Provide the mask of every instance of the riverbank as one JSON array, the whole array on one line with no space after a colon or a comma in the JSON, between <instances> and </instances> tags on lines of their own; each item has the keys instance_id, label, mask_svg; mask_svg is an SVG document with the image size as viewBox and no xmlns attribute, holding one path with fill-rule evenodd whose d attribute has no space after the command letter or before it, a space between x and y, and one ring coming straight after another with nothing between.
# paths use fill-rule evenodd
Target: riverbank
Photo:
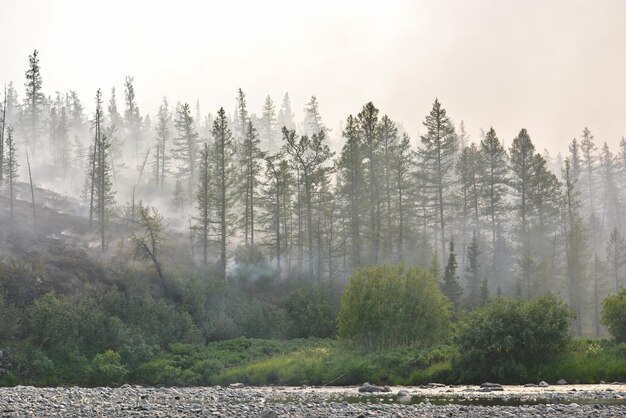
<instances>
[{"instance_id":1,"label":"riverbank","mask_svg":"<svg viewBox=\"0 0 626 418\"><path fill-rule=\"evenodd\" d=\"M518 417L556 415L581 416L620 416L626 414L626 384L604 384L600 385L550 385L546 387L507 386L487 388L469 385L437 385L418 387L392 386L388 392L360 392L358 386L328 387L294 387L274 386L252 387L237 385L233 387L194 387L182 388L166 387L162 388L125 385L117 388L90 388L72 387L38 388L27 386L0 389L0 414L4 417L39 416L106 416L111 417L134 416L168 416L173 417L196 416L259 416L268 417L341 416L347 417L366 416L461 416L469 417L514 415Z\"/></svg>"}]
</instances>

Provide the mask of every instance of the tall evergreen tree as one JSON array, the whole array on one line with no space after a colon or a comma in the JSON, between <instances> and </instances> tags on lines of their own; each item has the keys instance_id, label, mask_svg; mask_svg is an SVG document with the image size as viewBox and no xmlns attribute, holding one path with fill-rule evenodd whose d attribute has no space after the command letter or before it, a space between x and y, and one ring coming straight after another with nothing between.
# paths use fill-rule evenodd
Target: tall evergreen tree
<instances>
[{"instance_id":1,"label":"tall evergreen tree","mask_svg":"<svg viewBox=\"0 0 626 418\"><path fill-rule=\"evenodd\" d=\"M241 145L241 151L240 155L243 178L241 184L243 187L244 217L243 221L244 227L244 245L254 245L255 219L255 199L258 193L259 177L261 169L261 162L264 155L259 147L260 141L256 130L251 120L248 120L246 134L243 142Z\"/></svg>"},{"instance_id":2,"label":"tall evergreen tree","mask_svg":"<svg viewBox=\"0 0 626 418\"><path fill-rule=\"evenodd\" d=\"M157 123L155 128L156 134L156 148L154 165L156 185L157 189L163 190L164 186L166 167L168 159L166 156L166 151L167 143L170 137L171 116L169 111L167 99L164 97L157 115Z\"/></svg>"},{"instance_id":3,"label":"tall evergreen tree","mask_svg":"<svg viewBox=\"0 0 626 418\"><path fill-rule=\"evenodd\" d=\"M506 200L508 177L507 155L505 150L497 136L494 129L490 128L480 143L481 160L484 164L484 185L483 194L485 202L485 212L489 219L492 238L491 242L492 246L492 254L491 277L498 279L498 286L500 286L499 279L502 273L497 270L498 264L496 258L498 253L497 249L496 232L497 226L500 222L500 218L506 209Z\"/></svg>"},{"instance_id":4,"label":"tall evergreen tree","mask_svg":"<svg viewBox=\"0 0 626 418\"><path fill-rule=\"evenodd\" d=\"M583 131L582 138L580 144L582 163L584 166L586 177L586 182L588 189L589 216L595 215L594 194L595 170L595 165L596 159L595 152L597 148L594 142L593 143L594 137L586 126Z\"/></svg>"},{"instance_id":5,"label":"tall evergreen tree","mask_svg":"<svg viewBox=\"0 0 626 418\"><path fill-rule=\"evenodd\" d=\"M607 243L607 262L610 272L610 276L614 284L614 289L616 294L624 284L624 276L623 269L626 264L626 244L619 231L615 226Z\"/></svg>"},{"instance_id":6,"label":"tall evergreen tree","mask_svg":"<svg viewBox=\"0 0 626 418\"><path fill-rule=\"evenodd\" d=\"M431 111L423 123L428 132L421 137L422 147L421 153L425 170L424 174L427 185L433 195L433 201L438 220L442 254L442 259L445 259L445 216L444 216L446 201L444 193L448 188L452 180L451 176L455 155L457 151L457 143L453 126L440 102L436 98Z\"/></svg>"},{"instance_id":7,"label":"tall evergreen tree","mask_svg":"<svg viewBox=\"0 0 626 418\"><path fill-rule=\"evenodd\" d=\"M277 133L276 129L277 121L275 106L270 96L267 95L263 107L261 121L260 137L261 143L263 143L265 148L272 150L276 150L278 148L277 139Z\"/></svg>"},{"instance_id":8,"label":"tall evergreen tree","mask_svg":"<svg viewBox=\"0 0 626 418\"><path fill-rule=\"evenodd\" d=\"M469 290L469 306L474 308L480 305L481 297L481 292L480 288L483 281L481 278L479 257L480 253L478 242L476 238L476 233L474 230L472 240L467 249L467 254L468 262L466 268L466 274Z\"/></svg>"},{"instance_id":9,"label":"tall evergreen tree","mask_svg":"<svg viewBox=\"0 0 626 418\"><path fill-rule=\"evenodd\" d=\"M42 79L39 64L38 51L34 50L33 54L29 56L29 67L26 72L24 112L28 119L27 130L27 142L31 149L37 149L38 142L41 128L43 108L45 101L45 97L42 91Z\"/></svg>"},{"instance_id":10,"label":"tall evergreen tree","mask_svg":"<svg viewBox=\"0 0 626 418\"><path fill-rule=\"evenodd\" d=\"M188 183L187 189L189 194L192 194L196 184L196 177L199 140L199 136L196 130L190 108L188 102L177 106L174 122L175 128L177 132L177 137L173 139L173 143L172 156L179 162L177 175L179 179L183 177L187 177Z\"/></svg>"},{"instance_id":11,"label":"tall evergreen tree","mask_svg":"<svg viewBox=\"0 0 626 418\"><path fill-rule=\"evenodd\" d=\"M454 239L451 239L449 246L449 254L447 263L444 272L442 287L442 293L448 297L456 310L460 309L460 301L463 291L456 274L457 264L454 243Z\"/></svg>"},{"instance_id":12,"label":"tall evergreen tree","mask_svg":"<svg viewBox=\"0 0 626 418\"><path fill-rule=\"evenodd\" d=\"M211 168L209 163L210 155L208 143L205 142L200 150L199 169L199 176L197 189L195 199L197 214L195 218L197 222L196 228L199 232L203 251L203 264L206 269L208 266L208 256L209 236L211 221L210 217L211 205Z\"/></svg>"},{"instance_id":13,"label":"tall evergreen tree","mask_svg":"<svg viewBox=\"0 0 626 418\"><path fill-rule=\"evenodd\" d=\"M18 164L16 154L17 150L13 135L13 129L10 125L7 129L5 142L6 154L6 163L4 167L5 172L4 173L9 191L10 205L10 217L13 218L14 198L14 187L15 181L18 177L17 169L19 165Z\"/></svg>"},{"instance_id":14,"label":"tall evergreen tree","mask_svg":"<svg viewBox=\"0 0 626 418\"><path fill-rule=\"evenodd\" d=\"M124 83L125 91L124 91L126 107L124 113L124 118L126 127L128 143L134 144L133 150L136 161L139 162L140 151L142 120L136 99L136 95L133 83L135 77L127 76Z\"/></svg>"},{"instance_id":15,"label":"tall evergreen tree","mask_svg":"<svg viewBox=\"0 0 626 418\"><path fill-rule=\"evenodd\" d=\"M210 155L210 164L212 168L212 175L213 207L216 213L215 218L215 229L219 244L218 272L221 278L226 278L227 252L228 239L232 235L234 227L232 211L233 212L236 189L236 174L234 162L235 152L232 135L224 109L220 108L214 121L212 133L213 139Z\"/></svg>"},{"instance_id":16,"label":"tall evergreen tree","mask_svg":"<svg viewBox=\"0 0 626 418\"><path fill-rule=\"evenodd\" d=\"M292 111L290 99L288 93L285 93L282 103L281 108L278 113L277 122L279 129L282 129L282 127L286 127L289 131L295 129L294 115Z\"/></svg>"}]
</instances>

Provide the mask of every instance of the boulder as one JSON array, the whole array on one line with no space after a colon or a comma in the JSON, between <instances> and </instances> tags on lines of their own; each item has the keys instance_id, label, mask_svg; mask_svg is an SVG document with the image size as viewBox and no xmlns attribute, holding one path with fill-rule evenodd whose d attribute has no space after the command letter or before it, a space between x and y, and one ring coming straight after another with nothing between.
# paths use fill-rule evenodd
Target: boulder
<instances>
[{"instance_id":1,"label":"boulder","mask_svg":"<svg viewBox=\"0 0 626 418\"><path fill-rule=\"evenodd\" d=\"M399 403L404 404L409 404L411 401L411 396L409 392L405 390L401 390L396 394L396 398Z\"/></svg>"},{"instance_id":2,"label":"boulder","mask_svg":"<svg viewBox=\"0 0 626 418\"><path fill-rule=\"evenodd\" d=\"M238 389L243 388L246 386L242 383L238 383L233 383L229 384L229 388L234 389Z\"/></svg>"},{"instance_id":3,"label":"boulder","mask_svg":"<svg viewBox=\"0 0 626 418\"><path fill-rule=\"evenodd\" d=\"M567 383L567 381L563 379L559 379L557 382L557 385L566 385Z\"/></svg>"},{"instance_id":4,"label":"boulder","mask_svg":"<svg viewBox=\"0 0 626 418\"><path fill-rule=\"evenodd\" d=\"M540 387L547 387L550 385L547 382L543 381L542 381L537 385Z\"/></svg>"},{"instance_id":5,"label":"boulder","mask_svg":"<svg viewBox=\"0 0 626 418\"><path fill-rule=\"evenodd\" d=\"M262 418L278 418L278 414L273 410L268 408L263 411L262 412L260 416Z\"/></svg>"}]
</instances>

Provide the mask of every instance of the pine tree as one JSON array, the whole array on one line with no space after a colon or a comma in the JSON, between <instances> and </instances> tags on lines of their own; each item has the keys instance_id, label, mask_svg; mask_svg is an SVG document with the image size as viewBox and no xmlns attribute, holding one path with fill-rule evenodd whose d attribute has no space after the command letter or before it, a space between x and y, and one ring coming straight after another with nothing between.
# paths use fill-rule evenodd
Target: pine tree
<instances>
[{"instance_id":1,"label":"pine tree","mask_svg":"<svg viewBox=\"0 0 626 418\"><path fill-rule=\"evenodd\" d=\"M166 156L166 151L167 143L170 137L171 116L169 111L167 99L164 97L157 116L157 123L155 128L156 134L156 148L154 166L156 185L157 189L163 190L164 186L166 168L168 159Z\"/></svg>"},{"instance_id":2,"label":"pine tree","mask_svg":"<svg viewBox=\"0 0 626 418\"><path fill-rule=\"evenodd\" d=\"M232 214L236 189L236 180L234 160L235 154L231 130L228 126L227 116L223 108L220 108L215 119L212 132L213 142L210 152L210 164L212 168L212 182L211 188L213 192L212 205L216 212L215 221L215 227L220 249L218 264L218 271L221 278L226 278L227 250L228 238L233 234L233 223Z\"/></svg>"},{"instance_id":3,"label":"pine tree","mask_svg":"<svg viewBox=\"0 0 626 418\"><path fill-rule=\"evenodd\" d=\"M0 123L0 187L3 183L3 180L5 168L5 135L6 127L7 105L7 89L5 83L4 90L4 97L2 107L2 119Z\"/></svg>"},{"instance_id":4,"label":"pine tree","mask_svg":"<svg viewBox=\"0 0 626 418\"><path fill-rule=\"evenodd\" d=\"M451 239L449 246L449 254L447 263L445 269L443 278L442 291L444 295L446 295L457 311L460 307L460 299L463 292L462 288L459 283L458 277L456 276L457 264L454 243L454 239Z\"/></svg>"},{"instance_id":5,"label":"pine tree","mask_svg":"<svg viewBox=\"0 0 626 418\"><path fill-rule=\"evenodd\" d=\"M602 180L603 204L602 228L604 231L604 225L608 224L609 228L619 225L621 208L618 190L615 177L616 165L616 159L605 142L600 153L599 166Z\"/></svg>"},{"instance_id":6,"label":"pine tree","mask_svg":"<svg viewBox=\"0 0 626 418\"><path fill-rule=\"evenodd\" d=\"M134 144L134 155L136 160L139 161L141 137L142 120L136 100L136 95L133 83L135 77L127 76L125 80L125 96L126 108L124 113L124 117L127 133L128 142Z\"/></svg>"},{"instance_id":7,"label":"pine tree","mask_svg":"<svg viewBox=\"0 0 626 418\"><path fill-rule=\"evenodd\" d=\"M498 264L496 258L498 253L496 245L496 229L502 215L506 209L506 200L508 177L507 155L505 150L498 138L494 129L490 129L482 140L480 145L480 149L484 170L485 186L483 190L483 194L485 201L485 212L489 219L492 238L492 256L491 277L498 279L498 288L501 274L497 269Z\"/></svg>"},{"instance_id":8,"label":"pine tree","mask_svg":"<svg viewBox=\"0 0 626 418\"><path fill-rule=\"evenodd\" d=\"M413 186L410 170L415 155L411 148L410 140L409 136L405 133L399 143L395 157L395 164L393 164L394 174L394 185L397 192L397 202L396 200L398 218L397 231L397 249L398 259L401 263L405 260L405 252L406 230L409 226L409 215L412 211L413 207L410 197Z\"/></svg>"},{"instance_id":9,"label":"pine tree","mask_svg":"<svg viewBox=\"0 0 626 418\"><path fill-rule=\"evenodd\" d=\"M328 133L328 128L323 124L321 116L319 109L319 103L317 100L316 96L312 96L309 102L305 105L304 114L303 130L304 134L310 137L317 134L322 130L326 136Z\"/></svg>"},{"instance_id":10,"label":"pine tree","mask_svg":"<svg viewBox=\"0 0 626 418\"><path fill-rule=\"evenodd\" d=\"M626 264L626 244L616 226L611 233L607 246L607 263L610 269L610 273L612 280L614 283L614 289L616 293L624 286L623 269Z\"/></svg>"},{"instance_id":11,"label":"pine tree","mask_svg":"<svg viewBox=\"0 0 626 418\"><path fill-rule=\"evenodd\" d=\"M588 188L589 216L595 213L594 197L595 165L596 157L594 154L597 148L593 141L594 137L586 126L583 131L582 138L580 144L582 159L582 163L585 167L586 175L586 181Z\"/></svg>"},{"instance_id":12,"label":"pine tree","mask_svg":"<svg viewBox=\"0 0 626 418\"><path fill-rule=\"evenodd\" d=\"M249 113L248 115L246 96L240 87L236 99L237 102L235 126L234 127L237 139L242 142L245 140L247 132L247 125L249 118Z\"/></svg>"},{"instance_id":13,"label":"pine tree","mask_svg":"<svg viewBox=\"0 0 626 418\"><path fill-rule=\"evenodd\" d=\"M438 219L442 254L442 259L445 259L445 206L444 191L450 186L454 157L457 151L457 144L453 126L440 102L436 98L431 111L423 123L428 132L421 137L422 146L421 153L425 170L424 175L428 187L433 196L433 201Z\"/></svg>"},{"instance_id":14,"label":"pine tree","mask_svg":"<svg viewBox=\"0 0 626 418\"><path fill-rule=\"evenodd\" d=\"M158 256L162 243L163 217L154 207L151 208L140 201L138 207L138 220L141 232L133 237L135 245L135 258L137 258L150 261L154 267L162 281L164 278L163 270Z\"/></svg>"},{"instance_id":15,"label":"pine tree","mask_svg":"<svg viewBox=\"0 0 626 418\"><path fill-rule=\"evenodd\" d=\"M285 210L286 191L289 190L292 181L289 167L287 161L283 159L283 155L280 151L279 153L264 156L266 166L265 175L267 179L264 198L267 216L265 218L266 230L269 236L269 243L275 247L275 255L277 276L280 277L282 268L282 256L283 252L286 248L286 234L284 231L287 219L287 214Z\"/></svg>"},{"instance_id":16,"label":"pine tree","mask_svg":"<svg viewBox=\"0 0 626 418\"><path fill-rule=\"evenodd\" d=\"M294 115L292 111L290 99L288 93L285 93L282 104L277 117L277 123L280 130L282 127L286 127L289 131L295 129Z\"/></svg>"},{"instance_id":17,"label":"pine tree","mask_svg":"<svg viewBox=\"0 0 626 418\"><path fill-rule=\"evenodd\" d=\"M483 174L484 163L482 161L483 156L475 144L467 145L460 152L455 167L455 172L458 179L458 187L457 196L460 201L459 209L461 217L462 248L466 247L466 233L469 221L472 220L474 231L480 231L480 212L483 190L483 185L481 179L486 178ZM461 267L463 271L466 267L465 252L461 258Z\"/></svg>"},{"instance_id":18,"label":"pine tree","mask_svg":"<svg viewBox=\"0 0 626 418\"><path fill-rule=\"evenodd\" d=\"M467 254L468 262L466 268L466 274L469 290L469 306L473 308L480 306L481 296L481 291L480 287L484 281L486 287L487 280L481 280L479 256L480 256L480 252L476 236L475 230L470 244L467 249Z\"/></svg>"},{"instance_id":19,"label":"pine tree","mask_svg":"<svg viewBox=\"0 0 626 418\"><path fill-rule=\"evenodd\" d=\"M386 262L390 261L393 250L392 229L395 218L394 207L392 204L395 193L393 185L393 179L392 166L395 159L399 140L398 135L398 130L395 123L386 115L381 118L380 127L381 156L383 163L381 169L383 194L385 201L384 209L386 221L385 229L383 234L383 260Z\"/></svg>"},{"instance_id":20,"label":"pine tree","mask_svg":"<svg viewBox=\"0 0 626 418\"><path fill-rule=\"evenodd\" d=\"M16 145L13 136L13 129L10 125L7 129L6 140L5 138L6 157L5 172L4 172L6 180L8 184L10 201L10 216L13 220L14 196L14 187L15 181L18 177L18 171L17 173L18 164L16 154Z\"/></svg>"},{"instance_id":21,"label":"pine tree","mask_svg":"<svg viewBox=\"0 0 626 418\"><path fill-rule=\"evenodd\" d=\"M516 205L521 221L520 229L523 242L527 242L527 221L530 213L529 196L533 173L533 159L535 148L526 129L522 129L514 139L509 152L510 156L511 171L513 175L511 184L519 201Z\"/></svg>"},{"instance_id":22,"label":"pine tree","mask_svg":"<svg viewBox=\"0 0 626 418\"><path fill-rule=\"evenodd\" d=\"M380 158L380 148L381 140L378 116L379 110L374 106L372 102L368 102L357 116L359 124L359 130L362 137L361 141L363 149L363 155L367 161L366 170L366 187L369 197L368 208L369 206L369 224L367 232L368 240L370 247L370 255L369 260L373 265L378 263L380 244L381 209L379 176Z\"/></svg>"},{"instance_id":23,"label":"pine tree","mask_svg":"<svg viewBox=\"0 0 626 418\"><path fill-rule=\"evenodd\" d=\"M277 121L275 106L270 96L268 95L265 100L262 113L261 124L261 134L260 139L266 149L275 150L278 148L276 127Z\"/></svg>"},{"instance_id":24,"label":"pine tree","mask_svg":"<svg viewBox=\"0 0 626 418\"><path fill-rule=\"evenodd\" d=\"M347 205L347 216L349 220L348 226L350 233L350 249L352 257L351 263L353 270L361 265L361 219L362 215L361 210L363 199L361 190L363 185L364 167L362 155L362 149L360 129L356 119L351 114L347 119L342 135L345 139L345 143L338 161L336 163L341 184L340 192L345 198Z\"/></svg>"},{"instance_id":25,"label":"pine tree","mask_svg":"<svg viewBox=\"0 0 626 418\"><path fill-rule=\"evenodd\" d=\"M325 139L326 138L323 130L309 138L308 136L304 135L298 138L295 132L283 128L284 143L283 148L286 154L290 156L293 162L298 168L301 175L304 186L304 204L306 208L306 228L308 259L308 275L311 279L316 273L319 280L319 271L315 272L313 268L314 253L313 240L313 197L315 177L321 168L333 155L330 151Z\"/></svg>"},{"instance_id":26,"label":"pine tree","mask_svg":"<svg viewBox=\"0 0 626 418\"><path fill-rule=\"evenodd\" d=\"M25 95L25 99L24 114L28 116L27 135L27 142L31 149L37 149L41 126L43 109L45 100L45 96L42 92L42 79L39 64L38 51L34 50L33 54L29 56L29 68L26 72Z\"/></svg>"},{"instance_id":27,"label":"pine tree","mask_svg":"<svg viewBox=\"0 0 626 418\"><path fill-rule=\"evenodd\" d=\"M186 176L188 181L187 191L191 194L195 188L196 182L196 168L198 156L199 135L195 129L194 123L189 104L185 103L177 106L174 122L175 128L177 132L177 137L173 139L172 157L179 161L177 175L178 179Z\"/></svg>"},{"instance_id":28,"label":"pine tree","mask_svg":"<svg viewBox=\"0 0 626 418\"><path fill-rule=\"evenodd\" d=\"M200 238L202 243L203 253L203 264L204 268L208 268L208 254L209 234L211 222L210 216L211 206L211 168L209 163L210 155L208 143L205 142L200 150L199 169L199 176L197 189L195 199L197 214L195 218L197 223L196 228L201 234Z\"/></svg>"},{"instance_id":29,"label":"pine tree","mask_svg":"<svg viewBox=\"0 0 626 418\"><path fill-rule=\"evenodd\" d=\"M245 138L241 146L241 152L240 154L243 178L241 184L243 186L244 216L243 222L244 226L244 245L254 245L255 219L255 199L258 192L259 177L261 169L261 161L264 155L259 147L260 141L255 128L251 120L248 120Z\"/></svg>"}]
</instances>

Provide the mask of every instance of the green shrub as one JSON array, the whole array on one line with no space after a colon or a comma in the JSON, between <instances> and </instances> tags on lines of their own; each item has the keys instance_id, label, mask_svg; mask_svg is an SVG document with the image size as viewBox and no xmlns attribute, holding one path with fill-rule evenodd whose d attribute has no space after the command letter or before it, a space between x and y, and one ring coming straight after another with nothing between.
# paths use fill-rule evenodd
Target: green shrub
<instances>
[{"instance_id":1,"label":"green shrub","mask_svg":"<svg viewBox=\"0 0 626 418\"><path fill-rule=\"evenodd\" d=\"M610 334L619 342L626 342L626 288L623 288L616 294L608 296L602 303L602 322L607 328Z\"/></svg>"},{"instance_id":2,"label":"green shrub","mask_svg":"<svg viewBox=\"0 0 626 418\"><path fill-rule=\"evenodd\" d=\"M543 361L549 360L565 350L570 339L569 324L573 316L567 305L550 293L532 301L498 299L489 306L472 312L461 325L456 338L456 343L459 354L454 363L454 368L460 380L477 382L487 380L516 381L527 379L527 368Z\"/></svg>"},{"instance_id":3,"label":"green shrub","mask_svg":"<svg viewBox=\"0 0 626 418\"><path fill-rule=\"evenodd\" d=\"M124 382L128 373L128 371L125 366L121 364L121 357L117 352L110 350L105 351L105 352L95 355L91 362L90 383L97 386L105 386L118 385Z\"/></svg>"},{"instance_id":4,"label":"green shrub","mask_svg":"<svg viewBox=\"0 0 626 418\"><path fill-rule=\"evenodd\" d=\"M352 341L370 348L381 349L406 346L417 347L431 346L446 341L450 334L451 327L449 302L441 293L437 284L430 273L416 268L405 270L402 265L393 266L383 265L357 271L349 279L349 283L341 298L341 305L338 320L338 330L340 338Z\"/></svg>"}]
</instances>

